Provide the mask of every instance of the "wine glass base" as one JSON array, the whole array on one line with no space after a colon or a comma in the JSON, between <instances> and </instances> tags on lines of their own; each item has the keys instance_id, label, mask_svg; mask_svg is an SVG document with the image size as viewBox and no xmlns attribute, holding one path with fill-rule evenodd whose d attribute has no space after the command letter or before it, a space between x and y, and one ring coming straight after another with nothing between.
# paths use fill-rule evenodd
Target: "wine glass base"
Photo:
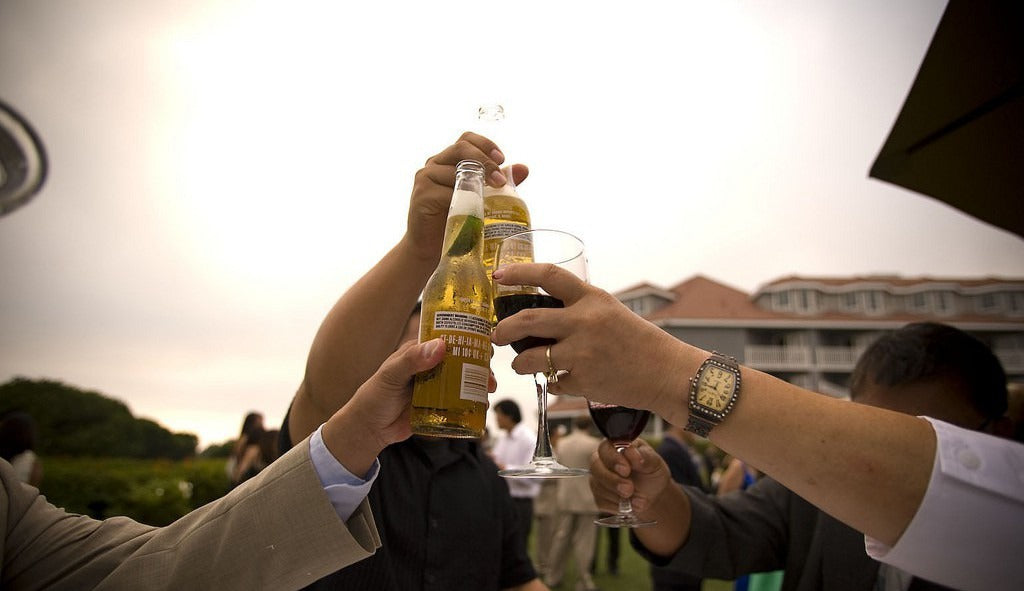
<instances>
[{"instance_id":1,"label":"wine glass base","mask_svg":"<svg viewBox=\"0 0 1024 591\"><path fill-rule=\"evenodd\" d=\"M611 516L595 520L594 523L600 526L622 528L630 528L647 527L656 525L657 521L645 521L631 515L613 515Z\"/></svg>"},{"instance_id":2,"label":"wine glass base","mask_svg":"<svg viewBox=\"0 0 1024 591\"><path fill-rule=\"evenodd\" d=\"M501 470L497 473L501 476L507 478L525 478L548 479L565 478L585 476L589 475L589 470L581 468L569 468L553 460L539 462L536 461L520 468Z\"/></svg>"}]
</instances>

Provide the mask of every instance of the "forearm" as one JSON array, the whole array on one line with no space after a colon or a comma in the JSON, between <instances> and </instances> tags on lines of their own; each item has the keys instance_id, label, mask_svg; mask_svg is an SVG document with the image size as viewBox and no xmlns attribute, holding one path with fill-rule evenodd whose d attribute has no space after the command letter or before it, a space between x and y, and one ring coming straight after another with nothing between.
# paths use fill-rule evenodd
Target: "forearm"
<instances>
[{"instance_id":1,"label":"forearm","mask_svg":"<svg viewBox=\"0 0 1024 591\"><path fill-rule=\"evenodd\" d=\"M304 380L295 397L289 419L289 427L292 441L301 441L347 402L362 383L366 381L394 349L426 281L436 265L436 260L423 260L403 239L341 297L325 318L315 337L309 353Z\"/></svg>"},{"instance_id":2,"label":"forearm","mask_svg":"<svg viewBox=\"0 0 1024 591\"><path fill-rule=\"evenodd\" d=\"M691 510L689 499L681 487L673 483L670 483L650 508L638 513L644 520L657 522L655 526L636 528L634 532L639 540L648 551L659 556L668 557L674 555L690 536Z\"/></svg>"},{"instance_id":3,"label":"forearm","mask_svg":"<svg viewBox=\"0 0 1024 591\"><path fill-rule=\"evenodd\" d=\"M741 391L734 410L710 435L710 439L722 449L743 459L839 520L864 533L889 544L895 543L914 515L927 487L935 452L935 436L928 422L911 416L853 403L810 392L755 370L743 367ZM686 424L687 393L684 388L673 396L663 396L658 410L674 424ZM693 376L707 353L690 346L672 370ZM889 483L879 488L877 482Z\"/></svg>"}]
</instances>

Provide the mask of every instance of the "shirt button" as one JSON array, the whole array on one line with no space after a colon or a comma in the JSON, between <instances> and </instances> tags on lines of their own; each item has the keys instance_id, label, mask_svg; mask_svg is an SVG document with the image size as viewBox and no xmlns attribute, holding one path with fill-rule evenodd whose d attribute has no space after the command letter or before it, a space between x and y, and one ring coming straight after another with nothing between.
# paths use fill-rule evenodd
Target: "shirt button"
<instances>
[{"instance_id":1,"label":"shirt button","mask_svg":"<svg viewBox=\"0 0 1024 591\"><path fill-rule=\"evenodd\" d=\"M969 449L961 449L957 454L957 459L963 467L969 470L978 470L981 466L981 460L975 452Z\"/></svg>"}]
</instances>

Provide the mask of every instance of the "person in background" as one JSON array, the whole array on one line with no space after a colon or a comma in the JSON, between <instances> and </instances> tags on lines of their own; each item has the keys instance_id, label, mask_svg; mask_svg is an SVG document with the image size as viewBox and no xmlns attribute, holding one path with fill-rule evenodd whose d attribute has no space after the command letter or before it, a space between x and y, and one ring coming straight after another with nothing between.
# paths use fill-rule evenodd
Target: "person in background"
<instances>
[{"instance_id":1,"label":"person in background","mask_svg":"<svg viewBox=\"0 0 1024 591\"><path fill-rule=\"evenodd\" d=\"M590 569L595 555L597 527L593 521L598 517L598 510L591 494L586 478L557 478L557 505L555 533L550 550L550 566L544 580L549 587L556 587L562 583L569 549L572 549L578 580L576 588L581 591L595 591L596 587ZM593 423L588 414L574 417L572 431L559 439L555 450L560 462L569 468L585 468L589 466L592 455L596 453L601 440L590 433Z\"/></svg>"},{"instance_id":2,"label":"person in background","mask_svg":"<svg viewBox=\"0 0 1024 591\"><path fill-rule=\"evenodd\" d=\"M610 402L648 410L708 437L718 447L749 462L803 499L864 535L861 544L872 557L938 584L969 588L1001 588L1009 581L1024 581L1024 563L1016 555L1024 543L1024 528L1018 527L1024 512L1024 498L1017 475L1024 464L1024 445L974 430L982 422L965 427L928 416L922 417L820 395L686 343L634 314L609 293L550 264L520 264L497 270L493 279L501 285L537 285L564 303L564 307L526 310L498 322L491 339L498 347L529 336L554 340L553 346L531 348L515 356L511 367L522 375L553 369L568 373L551 387L555 395L582 393ZM646 495L650 467L657 464L655 452L641 444L616 458L608 446L602 446L601 461L591 467L613 466L591 479L600 507L614 507L620 494L633 499L634 509L647 518L657 517L660 500ZM659 543L643 542L653 555L672 556L683 540L670 535ZM947 384L941 380L917 388L928 392ZM689 397L693 379L701 396ZM704 554L718 554L718 548L704 547Z\"/></svg>"},{"instance_id":3,"label":"person in background","mask_svg":"<svg viewBox=\"0 0 1024 591\"><path fill-rule=\"evenodd\" d=\"M745 490L755 483L758 478L758 471L737 457L728 457L726 465L719 479L716 494L721 497L736 490Z\"/></svg>"},{"instance_id":4,"label":"person in background","mask_svg":"<svg viewBox=\"0 0 1024 591\"><path fill-rule=\"evenodd\" d=\"M550 569L551 555L551 548L554 537L558 511L558 505L557 496L558 492L557 479L541 479L540 484L540 490L534 501L533 508L534 520L533 533L534 550L533 554L534 564L539 578L543 580ZM558 442L566 433L566 425L559 425L550 431L550 441L553 449L557 447Z\"/></svg>"},{"instance_id":5,"label":"person in background","mask_svg":"<svg viewBox=\"0 0 1024 591\"><path fill-rule=\"evenodd\" d=\"M245 416L239 436L234 445L229 461L231 485L235 486L256 475L262 467L261 444L264 432L263 415L257 412L250 412Z\"/></svg>"},{"instance_id":6,"label":"person in background","mask_svg":"<svg viewBox=\"0 0 1024 591\"><path fill-rule=\"evenodd\" d=\"M0 419L0 456L11 464L20 480L36 488L40 486L43 476L42 462L35 452L37 434L35 422L28 413L21 411L12 411Z\"/></svg>"},{"instance_id":7,"label":"person in background","mask_svg":"<svg viewBox=\"0 0 1024 591\"><path fill-rule=\"evenodd\" d=\"M497 591L505 589L544 591L527 554L525 537L507 486L492 460L482 451L482 441L413 437L382 452L380 473L368 496L383 544L374 557L311 582L307 589L372 589L376 591L408 591L442 589L449 591ZM457 163L465 159L479 160L491 173L489 182L505 185L495 159L503 158L492 141L468 132L452 145L430 159L415 176L405 234L394 247L339 298L324 318L309 350L304 378L295 394L281 428L280 447L285 450L302 441L329 413L347 408L357 385L375 370L394 349L417 339L420 315L417 299L439 260ZM518 183L526 177L525 166L508 169ZM493 392L496 385L492 377L488 390Z\"/></svg>"},{"instance_id":8,"label":"person in background","mask_svg":"<svg viewBox=\"0 0 1024 591\"><path fill-rule=\"evenodd\" d=\"M513 399L503 399L493 406L493 411L499 429L505 431L504 435L498 437L492 450L494 460L500 470L523 467L531 461L537 441L537 434L524 423L519 405ZM511 478L506 480L513 499L518 509L520 521L528 539L533 519L533 503L540 490L540 483L537 479Z\"/></svg>"}]
</instances>

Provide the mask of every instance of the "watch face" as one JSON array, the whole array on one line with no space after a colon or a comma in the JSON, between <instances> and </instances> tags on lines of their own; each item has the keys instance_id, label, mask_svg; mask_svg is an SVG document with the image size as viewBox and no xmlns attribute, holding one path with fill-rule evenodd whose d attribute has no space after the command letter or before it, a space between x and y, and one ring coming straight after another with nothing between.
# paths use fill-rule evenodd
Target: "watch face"
<instances>
[{"instance_id":1,"label":"watch face","mask_svg":"<svg viewBox=\"0 0 1024 591\"><path fill-rule=\"evenodd\" d=\"M699 377L696 398L697 403L718 412L722 411L727 407L735 389L736 375L732 372L713 365L708 365L701 373Z\"/></svg>"}]
</instances>

